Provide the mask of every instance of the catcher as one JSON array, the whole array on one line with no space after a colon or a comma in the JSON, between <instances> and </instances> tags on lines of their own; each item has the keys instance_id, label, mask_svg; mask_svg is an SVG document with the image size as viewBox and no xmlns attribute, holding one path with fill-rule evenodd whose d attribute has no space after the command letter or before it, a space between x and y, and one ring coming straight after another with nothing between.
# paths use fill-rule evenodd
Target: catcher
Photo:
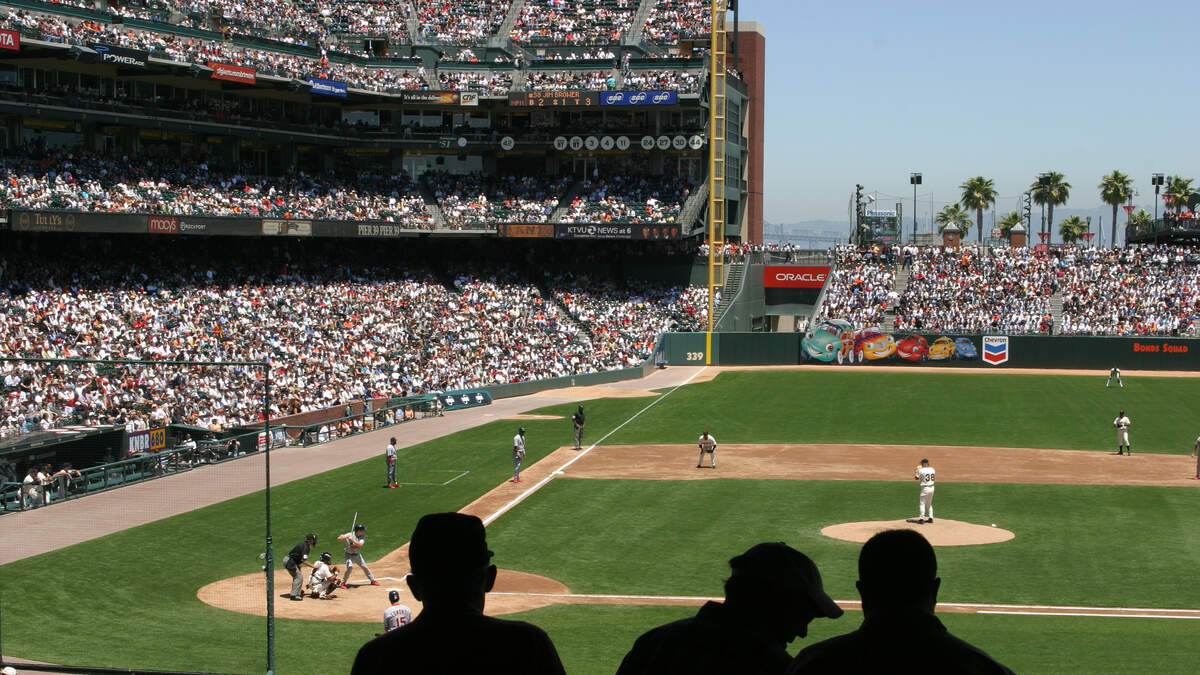
<instances>
[{"instance_id":1,"label":"catcher","mask_svg":"<svg viewBox=\"0 0 1200 675\"><path fill-rule=\"evenodd\" d=\"M319 599L330 599L335 597L333 591L337 589L341 582L338 567L330 565L333 556L328 552L323 552L320 556L311 573L308 585L312 592L312 596Z\"/></svg>"}]
</instances>

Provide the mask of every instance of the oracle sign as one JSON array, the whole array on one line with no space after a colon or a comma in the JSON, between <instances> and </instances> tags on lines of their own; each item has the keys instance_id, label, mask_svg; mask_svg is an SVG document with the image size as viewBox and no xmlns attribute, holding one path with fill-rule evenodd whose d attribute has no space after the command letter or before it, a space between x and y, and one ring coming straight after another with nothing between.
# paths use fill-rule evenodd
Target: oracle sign
<instances>
[{"instance_id":1,"label":"oracle sign","mask_svg":"<svg viewBox=\"0 0 1200 675\"><path fill-rule=\"evenodd\" d=\"M179 222L177 216L148 216L148 233L171 234L177 234L179 231Z\"/></svg>"},{"instance_id":2,"label":"oracle sign","mask_svg":"<svg viewBox=\"0 0 1200 675\"><path fill-rule=\"evenodd\" d=\"M825 284L830 270L829 266L764 266L764 272L763 283L765 288L822 288Z\"/></svg>"},{"instance_id":3,"label":"oracle sign","mask_svg":"<svg viewBox=\"0 0 1200 675\"><path fill-rule=\"evenodd\" d=\"M211 79L217 79L252 84L256 83L256 69L234 65L210 61L206 64L212 71Z\"/></svg>"}]
</instances>

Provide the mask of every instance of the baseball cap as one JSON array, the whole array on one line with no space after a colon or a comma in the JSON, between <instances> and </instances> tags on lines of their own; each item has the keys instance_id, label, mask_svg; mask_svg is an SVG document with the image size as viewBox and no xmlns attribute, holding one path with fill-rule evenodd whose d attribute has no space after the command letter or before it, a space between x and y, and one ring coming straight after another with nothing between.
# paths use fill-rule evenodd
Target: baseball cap
<instances>
[{"instance_id":1,"label":"baseball cap","mask_svg":"<svg viewBox=\"0 0 1200 675\"><path fill-rule=\"evenodd\" d=\"M440 576L462 576L476 571L488 565L493 553L487 546L484 524L477 516L451 512L424 515L419 521L412 535L409 550L410 561L413 572L417 574Z\"/></svg>"},{"instance_id":2,"label":"baseball cap","mask_svg":"<svg viewBox=\"0 0 1200 675\"><path fill-rule=\"evenodd\" d=\"M742 554L733 558L729 562L734 577L749 577L761 581L764 585L799 591L811 599L817 610L817 616L836 618L842 615L843 611L824 591L820 574L815 563L805 555L782 542L766 542L755 545Z\"/></svg>"}]
</instances>

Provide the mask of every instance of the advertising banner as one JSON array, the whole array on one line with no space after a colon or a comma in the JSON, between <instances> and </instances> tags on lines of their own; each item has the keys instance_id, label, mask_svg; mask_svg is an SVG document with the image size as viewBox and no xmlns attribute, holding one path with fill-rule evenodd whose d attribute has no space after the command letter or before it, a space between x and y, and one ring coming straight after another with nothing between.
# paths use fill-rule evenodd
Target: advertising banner
<instances>
[{"instance_id":1,"label":"advertising banner","mask_svg":"<svg viewBox=\"0 0 1200 675\"><path fill-rule=\"evenodd\" d=\"M147 68L149 55L146 51L130 49L116 46L97 43L93 43L89 46L99 55L101 63L143 69Z\"/></svg>"},{"instance_id":2,"label":"advertising banner","mask_svg":"<svg viewBox=\"0 0 1200 675\"><path fill-rule=\"evenodd\" d=\"M0 30L0 49L13 50L20 50L20 35L18 32L10 30Z\"/></svg>"},{"instance_id":3,"label":"advertising banner","mask_svg":"<svg viewBox=\"0 0 1200 675\"><path fill-rule=\"evenodd\" d=\"M678 103L677 91L671 90L646 90L642 91L623 91L599 92L599 103L603 106L666 105L674 105Z\"/></svg>"},{"instance_id":4,"label":"advertising banner","mask_svg":"<svg viewBox=\"0 0 1200 675\"><path fill-rule=\"evenodd\" d=\"M132 432L127 434L127 454L135 454L143 452L156 452L165 449L166 445L166 428L158 428L154 429Z\"/></svg>"},{"instance_id":5,"label":"advertising banner","mask_svg":"<svg viewBox=\"0 0 1200 675\"><path fill-rule=\"evenodd\" d=\"M446 410L450 410L487 405L492 402L492 397L486 390L465 390L461 391L446 392L438 396Z\"/></svg>"},{"instance_id":6,"label":"advertising banner","mask_svg":"<svg viewBox=\"0 0 1200 675\"><path fill-rule=\"evenodd\" d=\"M451 105L478 105L478 94L474 92L428 91L402 91L397 94L401 103L418 104Z\"/></svg>"},{"instance_id":7,"label":"advertising banner","mask_svg":"<svg viewBox=\"0 0 1200 675\"><path fill-rule=\"evenodd\" d=\"M675 239L680 237L682 231L679 225L665 225L663 226L641 226L635 230L634 237L647 240Z\"/></svg>"},{"instance_id":8,"label":"advertising banner","mask_svg":"<svg viewBox=\"0 0 1200 675\"><path fill-rule=\"evenodd\" d=\"M317 78L309 78L305 81L310 85L310 93L335 97L344 98L347 96L347 86L345 83Z\"/></svg>"},{"instance_id":9,"label":"advertising banner","mask_svg":"<svg viewBox=\"0 0 1200 675\"><path fill-rule=\"evenodd\" d=\"M206 64L212 71L211 79L216 79L249 84L254 84L256 81L256 71L252 68L210 61Z\"/></svg>"},{"instance_id":10,"label":"advertising banner","mask_svg":"<svg viewBox=\"0 0 1200 675\"><path fill-rule=\"evenodd\" d=\"M788 288L819 289L823 287L827 279L830 270L830 266L802 266L788 265L784 266L774 265L764 266L763 284L765 288Z\"/></svg>"},{"instance_id":11,"label":"advertising banner","mask_svg":"<svg viewBox=\"0 0 1200 675\"><path fill-rule=\"evenodd\" d=\"M554 238L555 234L555 229L553 224L545 223L502 223L498 225L498 233L500 237L511 238Z\"/></svg>"},{"instance_id":12,"label":"advertising banner","mask_svg":"<svg viewBox=\"0 0 1200 675\"><path fill-rule=\"evenodd\" d=\"M302 236L312 236L312 222L308 220L264 219L262 222L262 234L267 235Z\"/></svg>"},{"instance_id":13,"label":"advertising banner","mask_svg":"<svg viewBox=\"0 0 1200 675\"><path fill-rule=\"evenodd\" d=\"M179 219L175 216L162 216L152 215L147 217L147 231L152 234L179 234Z\"/></svg>"},{"instance_id":14,"label":"advertising banner","mask_svg":"<svg viewBox=\"0 0 1200 675\"><path fill-rule=\"evenodd\" d=\"M630 224L560 224L555 225L555 237L565 239L634 239L634 225Z\"/></svg>"}]
</instances>

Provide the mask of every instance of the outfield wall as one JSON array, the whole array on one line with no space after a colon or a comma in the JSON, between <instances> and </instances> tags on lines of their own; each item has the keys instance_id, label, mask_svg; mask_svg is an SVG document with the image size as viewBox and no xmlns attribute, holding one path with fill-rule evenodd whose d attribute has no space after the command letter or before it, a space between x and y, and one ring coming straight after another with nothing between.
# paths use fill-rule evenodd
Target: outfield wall
<instances>
[{"instance_id":1,"label":"outfield wall","mask_svg":"<svg viewBox=\"0 0 1200 675\"><path fill-rule=\"evenodd\" d=\"M1115 337L1016 335L1007 337L1006 361L994 365L977 358L914 362L904 361L893 356L884 360L864 362L861 366L918 365L934 368L947 365L989 368L1106 369L1114 367L1145 370L1200 370L1200 340L1192 338L1142 337ZM789 365L820 362L801 359L801 333L713 333L712 338L712 365ZM705 333L669 333L664 336L663 345L668 363L676 365L703 365L705 361ZM970 339L979 354L983 354L983 335L953 335ZM941 336L922 334L930 342Z\"/></svg>"}]
</instances>

